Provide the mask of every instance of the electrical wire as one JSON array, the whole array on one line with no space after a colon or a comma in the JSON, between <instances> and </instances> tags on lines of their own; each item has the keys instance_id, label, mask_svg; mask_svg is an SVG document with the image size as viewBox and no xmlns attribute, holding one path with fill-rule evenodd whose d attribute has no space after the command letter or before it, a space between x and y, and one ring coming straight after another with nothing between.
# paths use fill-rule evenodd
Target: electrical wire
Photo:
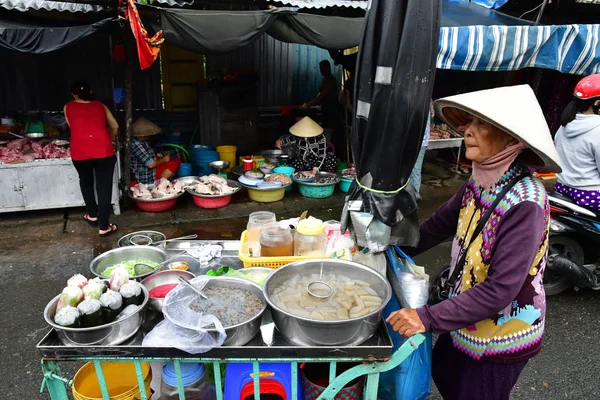
<instances>
[{"instance_id":1,"label":"electrical wire","mask_svg":"<svg viewBox=\"0 0 600 400\"><path fill-rule=\"evenodd\" d=\"M545 2L544 0L541 4L532 9L528 11L527 11L520 16L519 15L519 19L524 18L522 17L530 13L535 11L541 7L545 4Z\"/></svg>"}]
</instances>

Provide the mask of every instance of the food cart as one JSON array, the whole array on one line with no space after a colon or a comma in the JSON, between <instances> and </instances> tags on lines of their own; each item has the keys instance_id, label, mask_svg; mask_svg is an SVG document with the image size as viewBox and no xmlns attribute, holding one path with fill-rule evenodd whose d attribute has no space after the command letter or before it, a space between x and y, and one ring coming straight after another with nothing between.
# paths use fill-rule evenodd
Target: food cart
<instances>
[{"instance_id":1,"label":"food cart","mask_svg":"<svg viewBox=\"0 0 600 400\"><path fill-rule=\"evenodd\" d=\"M236 363L252 363L254 398L260 398L260 363L287 363L290 369L292 399L299 399L299 364L304 363L324 362L329 363L329 386L320 394L319 399L331 399L348 383L361 376L365 377L364 399L376 399L379 382L379 374L393 369L405 360L424 340L424 336L416 335L402 345L396 352L392 353L392 342L384 323L380 323L374 335L360 346L304 346L294 345L285 340L276 328L269 310L263 316L259 333L246 345L216 347L206 353L195 355L171 347L145 347L141 346L144 335L162 319L161 315L148 310L142 327L135 335L123 344L112 346L64 346L53 328L41 341L37 347L42 357L43 384L42 391L48 390L51 400L69 399L67 388L74 382L61 373L60 363L66 361L93 362L103 399L109 399L108 387L102 368L102 362L128 362L134 364L141 399L148 399L152 394L147 392L142 371L142 363L170 362L174 363L180 400L185 398L181 371L182 363L201 363L213 365L215 387L220 389L224 379L221 369L221 364ZM222 255L206 266L190 264L190 272L199 275L218 265L227 265L236 269L243 268L243 263L238 257L240 241L229 241L207 242L200 243L220 244L223 248ZM174 241L168 243L165 249L168 257L180 254L182 249L188 248L199 241ZM358 365L336 376L336 365L342 362L352 362ZM216 398L220 400L224 398L221 390L216 390Z\"/></svg>"}]
</instances>

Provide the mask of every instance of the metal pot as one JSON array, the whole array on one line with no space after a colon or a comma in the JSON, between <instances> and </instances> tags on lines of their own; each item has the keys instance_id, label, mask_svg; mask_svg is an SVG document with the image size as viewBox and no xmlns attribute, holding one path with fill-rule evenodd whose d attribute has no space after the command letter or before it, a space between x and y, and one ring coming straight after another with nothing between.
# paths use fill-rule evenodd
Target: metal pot
<instances>
[{"instance_id":1,"label":"metal pot","mask_svg":"<svg viewBox=\"0 0 600 400\"><path fill-rule=\"evenodd\" d=\"M163 249L165 248L165 242L155 245L154 243L166 240L166 236L162 233L157 231L138 231L122 236L118 241L118 247L122 247L133 246L134 244L130 242L130 239L135 236L145 236L151 239L153 244L150 246L157 247Z\"/></svg>"},{"instance_id":2,"label":"metal pot","mask_svg":"<svg viewBox=\"0 0 600 400\"><path fill-rule=\"evenodd\" d=\"M108 346L121 344L135 335L141 326L145 315L146 305L149 299L148 292L144 286L140 285L144 294L144 300L136 312L118 321L113 322L95 327L85 328L66 328L56 324L54 318L57 304L61 295L56 296L49 302L44 311L44 317L47 323L53 327L62 343L68 346Z\"/></svg>"},{"instance_id":3,"label":"metal pot","mask_svg":"<svg viewBox=\"0 0 600 400\"><path fill-rule=\"evenodd\" d=\"M225 328L227 336L222 346L242 346L248 343L259 332L263 315L267 307L264 295L263 290L260 286L250 281L242 279L229 277L211 277L205 287L221 287L225 286L239 288L248 290L259 297L264 306L259 313L249 320L240 324ZM167 301L165 301L163 311L164 317L174 324L186 329L194 329L195 327L187 325L178 320L175 316L177 314L172 305ZM215 336L219 333L214 329L207 329L208 332ZM192 290L186 287L183 287L176 290L186 290L191 292Z\"/></svg>"},{"instance_id":4,"label":"metal pot","mask_svg":"<svg viewBox=\"0 0 600 400\"><path fill-rule=\"evenodd\" d=\"M164 270L149 276L142 280L141 283L149 292L153 289L164 284L172 284L174 283L179 284L179 277L182 276L188 280L195 278L194 274L190 272L182 270ZM149 298L148 303L149 307L160 313L162 313L164 299Z\"/></svg>"},{"instance_id":5,"label":"metal pot","mask_svg":"<svg viewBox=\"0 0 600 400\"><path fill-rule=\"evenodd\" d=\"M293 160L293 156L292 152L286 149L287 150L270 150L262 151L260 154L266 159L277 166L284 164Z\"/></svg>"},{"instance_id":6,"label":"metal pot","mask_svg":"<svg viewBox=\"0 0 600 400\"><path fill-rule=\"evenodd\" d=\"M127 247L123 247L111 250L100 255L92 260L90 264L90 270L94 275L103 278L107 278L101 274L108 268L125 261L138 260L147 260L159 263L163 262L167 259L167 255L163 250L156 247L146 246L131 246ZM133 279L141 279L154 273L153 271L145 274L131 277Z\"/></svg>"},{"instance_id":7,"label":"metal pot","mask_svg":"<svg viewBox=\"0 0 600 400\"><path fill-rule=\"evenodd\" d=\"M286 339L293 344L305 346L345 346L360 345L370 338L376 331L381 321L381 315L384 308L391 298L391 286L385 277L367 266L350 261L330 259L312 259L289 264L276 270L265 280L264 291L266 300L272 308L273 319L277 328ZM320 274L321 265L325 274L340 274L351 279L366 281L383 299L382 305L376 310L366 316L342 321L321 321L295 316L277 306L271 299L271 292L285 282L299 275Z\"/></svg>"}]
</instances>

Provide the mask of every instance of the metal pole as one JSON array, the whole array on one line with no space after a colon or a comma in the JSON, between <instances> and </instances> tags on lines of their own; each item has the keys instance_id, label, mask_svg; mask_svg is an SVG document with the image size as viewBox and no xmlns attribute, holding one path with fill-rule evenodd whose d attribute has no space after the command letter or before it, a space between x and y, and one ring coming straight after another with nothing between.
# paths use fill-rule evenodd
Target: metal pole
<instances>
[{"instance_id":1,"label":"metal pole","mask_svg":"<svg viewBox=\"0 0 600 400\"><path fill-rule=\"evenodd\" d=\"M541 8L536 18L536 21L534 22L539 23L540 21L542 16L547 4L548 4L548 0L543 0L543 2L541 6Z\"/></svg>"},{"instance_id":2,"label":"metal pole","mask_svg":"<svg viewBox=\"0 0 600 400\"><path fill-rule=\"evenodd\" d=\"M131 167L131 128L133 116L132 111L132 64L134 55L138 58L135 49L131 44L131 40L125 40L124 43L126 47L125 82L125 137L124 144L125 156L123 161L124 171L125 193L128 193L130 185ZM123 197L125 206L129 204L129 196L125 195Z\"/></svg>"}]
</instances>

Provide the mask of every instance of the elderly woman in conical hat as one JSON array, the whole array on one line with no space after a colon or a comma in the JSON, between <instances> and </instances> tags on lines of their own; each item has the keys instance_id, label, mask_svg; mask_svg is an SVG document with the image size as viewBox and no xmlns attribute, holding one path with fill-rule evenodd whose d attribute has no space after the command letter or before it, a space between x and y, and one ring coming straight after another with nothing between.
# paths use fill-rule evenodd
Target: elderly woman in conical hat
<instances>
[{"instance_id":1,"label":"elderly woman in conical hat","mask_svg":"<svg viewBox=\"0 0 600 400\"><path fill-rule=\"evenodd\" d=\"M152 122L143 117L139 117L132 125L131 156L132 186L136 183L151 184L156 180L162 178L169 179L173 177L181 165L181 161L177 158L172 158L168 155L156 154L148 142L148 138L161 132L161 128Z\"/></svg>"},{"instance_id":2,"label":"elderly woman in conical hat","mask_svg":"<svg viewBox=\"0 0 600 400\"><path fill-rule=\"evenodd\" d=\"M446 299L418 309L401 309L387 317L393 329L405 336L430 331L440 335L433 351L433 379L444 399L507 399L526 363L541 350L545 319L545 295L542 282L547 257L549 213L547 194L542 183L529 174L529 166L549 171L560 172L557 154L542 112L530 86L522 85L474 92L441 99L436 102L436 110L440 118L457 131L463 131L467 157L473 164L472 176L457 193L420 226L420 246L408 252L415 256L453 236L452 255L449 277L457 276ZM485 222L481 230L477 228L482 217ZM499 202L491 208L498 196Z\"/></svg>"},{"instance_id":3,"label":"elderly woman in conical hat","mask_svg":"<svg viewBox=\"0 0 600 400\"><path fill-rule=\"evenodd\" d=\"M280 149L288 149L296 155L292 165L296 171L306 171L317 170L327 172L335 172L336 168L336 159L335 155L330 149L322 127L309 117L304 117L289 129L290 134L279 138L274 146Z\"/></svg>"}]
</instances>

